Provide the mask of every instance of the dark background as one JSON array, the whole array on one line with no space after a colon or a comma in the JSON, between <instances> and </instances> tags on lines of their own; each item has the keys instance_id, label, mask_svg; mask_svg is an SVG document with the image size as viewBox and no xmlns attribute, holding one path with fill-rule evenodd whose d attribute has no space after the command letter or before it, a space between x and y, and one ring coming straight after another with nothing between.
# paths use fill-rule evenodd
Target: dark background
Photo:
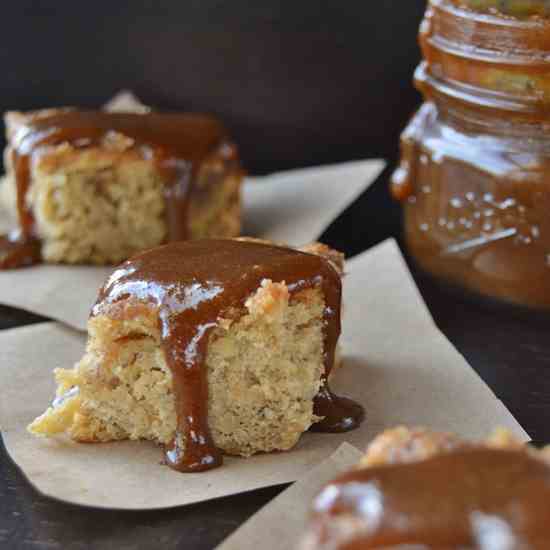
<instances>
[{"instance_id":1,"label":"dark background","mask_svg":"<svg viewBox=\"0 0 550 550\"><path fill-rule=\"evenodd\" d=\"M323 240L351 256L390 236L400 238L400 209L388 196L387 181L397 150L399 132L420 100L410 81L419 57L415 36L424 7L423 0L272 1L268 2L207 0L151 2L70 2L62 0L49 7L43 2L9 2L2 6L0 109L28 109L59 105L99 106L121 88L130 88L146 103L165 109L181 109L214 112L223 118L239 144L246 168L254 174L280 169L379 156L389 159L390 167L367 192L324 233ZM37 495L3 451L0 441L0 548L57 550L62 549L210 549L281 489L272 488L169 511L132 513L91 510L58 503ZM550 441L550 342L548 317L485 307L444 291L415 271L415 278L438 325L537 441ZM0 307L0 327L5 328L41 320L16 310Z\"/></svg>"},{"instance_id":2,"label":"dark background","mask_svg":"<svg viewBox=\"0 0 550 550\"><path fill-rule=\"evenodd\" d=\"M220 114L239 143L246 167L253 172L264 172L289 167L333 162L374 155L388 156L395 152L398 133L419 100L410 82L419 55L415 36L424 5L423 0L272 1L260 2L241 0L189 0L182 2L55 2L55 10L41 6L46 2L10 2L3 6L0 107L4 109L27 109L58 105L99 106L122 87L132 89L144 102L161 108L205 111ZM163 11L149 7L161 4ZM32 9L21 8L27 3Z\"/></svg>"}]
</instances>

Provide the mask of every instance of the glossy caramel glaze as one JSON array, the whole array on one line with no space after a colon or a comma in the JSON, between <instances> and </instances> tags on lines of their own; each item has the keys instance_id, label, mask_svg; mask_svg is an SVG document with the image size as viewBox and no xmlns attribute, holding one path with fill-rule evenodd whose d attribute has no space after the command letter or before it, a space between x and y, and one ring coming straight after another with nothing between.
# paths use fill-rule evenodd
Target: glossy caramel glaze
<instances>
[{"instance_id":1,"label":"glossy caramel glaze","mask_svg":"<svg viewBox=\"0 0 550 550\"><path fill-rule=\"evenodd\" d=\"M195 180L203 161L215 154L223 161L237 165L236 149L228 140L223 126L215 119L206 115L149 113L143 114L117 113L94 111L62 110L45 116L32 118L15 132L11 140L13 168L16 182L19 229L19 239L5 239L0 248L9 261L0 263L0 268L18 267L40 261L40 255L29 256L20 252L17 243L21 242L21 248L28 247L29 240L36 239L34 217L27 203L27 193L30 187L30 170L33 156L46 148L64 143L80 148L100 145L114 132L132 140L132 148L144 156L153 160L164 181L165 208L169 241L184 240L188 235L187 211Z\"/></svg>"},{"instance_id":2,"label":"glossy caramel glaze","mask_svg":"<svg viewBox=\"0 0 550 550\"><path fill-rule=\"evenodd\" d=\"M369 468L348 473L326 486L314 502L314 523L318 539L327 544L331 526L341 518L354 518L354 530L330 547L346 550L380 549L409 544L431 549L472 548L486 550L541 550L548 547L550 536L550 466L522 451L471 448L440 455L420 462Z\"/></svg>"},{"instance_id":3,"label":"glossy caramel glaze","mask_svg":"<svg viewBox=\"0 0 550 550\"><path fill-rule=\"evenodd\" d=\"M12 269L34 265L41 262L41 241L31 236L23 236L20 231L16 230L6 235L0 236L0 270Z\"/></svg>"},{"instance_id":4,"label":"glossy caramel glaze","mask_svg":"<svg viewBox=\"0 0 550 550\"><path fill-rule=\"evenodd\" d=\"M363 422L365 415L363 407L359 404L349 398L338 396L330 391L325 374L323 377L323 385L314 400L314 411L317 416L322 416L323 420L312 425L310 429L312 431L330 433L339 433L349 431L355 429ZM325 373L329 372L332 365L332 358L329 363L325 360ZM325 339L325 355L327 355L326 347L328 343L333 341ZM335 349L331 349L329 357L333 357Z\"/></svg>"},{"instance_id":5,"label":"glossy caramel glaze","mask_svg":"<svg viewBox=\"0 0 550 550\"><path fill-rule=\"evenodd\" d=\"M448 0L431 0L420 30L420 41L424 58L415 75L415 84L427 100L410 122L401 139L401 163L392 178L391 189L395 198L403 202L405 215L405 233L409 250L423 269L451 283L483 295L537 308L550 308L550 219L547 214L550 206L550 20L538 18L523 19L475 13L458 7Z\"/></svg>"},{"instance_id":6,"label":"glossy caramel glaze","mask_svg":"<svg viewBox=\"0 0 550 550\"><path fill-rule=\"evenodd\" d=\"M343 431L354 427L362 419L362 408L355 404L340 409L340 424L329 404L337 402L339 398L332 395L327 385L327 378L333 365L336 345L340 332L341 283L339 275L325 258L291 249L252 242L229 240L197 240L170 244L143 253L122 264L113 274L102 289L92 314L100 314L105 306L127 298L152 303L158 310L162 342L166 361L172 372L177 416L177 431L173 442L166 450L167 464L180 471L200 471L221 465L221 454L214 445L208 427L208 391L205 362L209 336L221 317L243 313L245 300L258 288L264 279L287 283L291 295L300 291L316 287L321 289L325 299L324 318L324 360L325 370L322 382L321 397L316 400L314 412L320 415L326 413L330 424L326 429Z\"/></svg>"}]
</instances>

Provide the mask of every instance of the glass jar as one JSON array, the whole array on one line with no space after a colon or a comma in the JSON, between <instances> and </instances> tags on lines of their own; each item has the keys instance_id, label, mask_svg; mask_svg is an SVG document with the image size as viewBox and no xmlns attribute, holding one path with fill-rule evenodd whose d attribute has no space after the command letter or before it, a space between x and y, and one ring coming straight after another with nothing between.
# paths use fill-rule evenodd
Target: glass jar
<instances>
[{"instance_id":1,"label":"glass jar","mask_svg":"<svg viewBox=\"0 0 550 550\"><path fill-rule=\"evenodd\" d=\"M415 74L415 84L426 100L401 136L401 163L392 176L391 193L403 203L406 241L410 252L421 268L440 278L483 295L537 308L550 308L550 20L534 14L521 18L494 12L478 13L468 5L494 4L489 0L431 0L420 30L420 42L424 59ZM546 9L547 0L529 0L533 9L540 5ZM523 0L499 0L503 6L516 6Z\"/></svg>"}]
</instances>

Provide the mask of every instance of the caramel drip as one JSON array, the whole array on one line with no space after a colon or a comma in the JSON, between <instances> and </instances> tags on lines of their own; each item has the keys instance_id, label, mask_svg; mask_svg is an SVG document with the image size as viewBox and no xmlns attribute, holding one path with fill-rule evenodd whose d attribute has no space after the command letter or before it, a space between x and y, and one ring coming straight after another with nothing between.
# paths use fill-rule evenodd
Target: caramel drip
<instances>
[{"instance_id":1,"label":"caramel drip","mask_svg":"<svg viewBox=\"0 0 550 550\"><path fill-rule=\"evenodd\" d=\"M223 161L231 162L236 160L236 149L228 143L223 126L214 119L205 115L148 113L144 114L109 113L100 111L85 111L67 110L32 120L18 129L12 140L12 154L13 168L16 182L19 231L5 238L0 244L0 251L3 255L0 265L0 269L19 267L40 261L39 244L36 235L33 213L27 204L27 193L30 187L30 175L33 156L45 148L67 142L76 148L102 145L111 133L116 133L132 140L132 148L140 152L143 156L152 158L165 183L164 193L166 218L168 229L167 241L185 240L188 236L188 209L194 183L203 161L213 154L218 154Z\"/></svg>"},{"instance_id":2,"label":"caramel drip","mask_svg":"<svg viewBox=\"0 0 550 550\"><path fill-rule=\"evenodd\" d=\"M15 231L0 237L0 270L31 266L41 261L41 241L32 237L26 237L19 231Z\"/></svg>"},{"instance_id":3,"label":"caramel drip","mask_svg":"<svg viewBox=\"0 0 550 550\"><path fill-rule=\"evenodd\" d=\"M314 511L321 537L328 536L323 530L323 525L330 526L338 516L351 516L356 519L357 535L333 547L348 550L360 550L392 547L404 544L420 545L424 548L453 548L464 547L480 549L531 550L547 548L550 537L550 466L522 451L471 448L438 456L421 462L370 468L348 473L328 485L315 500Z\"/></svg>"},{"instance_id":4,"label":"caramel drip","mask_svg":"<svg viewBox=\"0 0 550 550\"><path fill-rule=\"evenodd\" d=\"M330 389L326 376L327 375L323 375L321 388L314 400L314 414L324 419L312 425L310 429L312 431L328 433L340 433L352 430L358 427L363 421L365 417L365 413L363 407L354 401L348 398L335 395ZM329 369L333 366L331 362ZM327 372L326 366L324 371Z\"/></svg>"},{"instance_id":5,"label":"caramel drip","mask_svg":"<svg viewBox=\"0 0 550 550\"><path fill-rule=\"evenodd\" d=\"M199 240L175 243L147 251L122 264L105 284L91 314L100 314L104 307L127 298L152 303L158 308L163 350L167 364L172 371L177 417L176 437L166 449L166 461L174 469L185 472L201 471L218 466L222 461L221 453L215 446L208 427L208 387L205 362L209 338L219 319L243 312L246 299L261 285L262 280L285 281L292 296L303 290L320 287L325 299L324 318L324 372L320 394L316 401L315 414L326 415L329 420L326 428L332 430L354 428L362 418L362 408L350 401L332 395L327 383L334 361L334 354L340 331L341 282L338 274L326 259L286 248L257 243L227 240ZM326 426L321 422L321 430Z\"/></svg>"},{"instance_id":6,"label":"caramel drip","mask_svg":"<svg viewBox=\"0 0 550 550\"><path fill-rule=\"evenodd\" d=\"M390 192L393 198L401 202L405 202L410 197L414 195L417 169L418 146L415 138L418 131L415 125L415 117L409 124L406 130L402 133L400 141L400 150L401 156L399 164L390 177Z\"/></svg>"}]
</instances>

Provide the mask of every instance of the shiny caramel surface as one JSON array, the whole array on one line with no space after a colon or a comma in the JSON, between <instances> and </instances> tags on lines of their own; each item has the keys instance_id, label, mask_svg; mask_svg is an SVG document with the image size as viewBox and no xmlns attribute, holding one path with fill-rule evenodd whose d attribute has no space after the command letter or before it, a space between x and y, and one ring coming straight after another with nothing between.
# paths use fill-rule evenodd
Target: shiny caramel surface
<instances>
[{"instance_id":1,"label":"shiny caramel surface","mask_svg":"<svg viewBox=\"0 0 550 550\"><path fill-rule=\"evenodd\" d=\"M31 236L31 237L22 236L19 231L15 231L6 235L0 236L0 270L11 269L30 266L41 262L41 241Z\"/></svg>"},{"instance_id":2,"label":"shiny caramel surface","mask_svg":"<svg viewBox=\"0 0 550 550\"><path fill-rule=\"evenodd\" d=\"M536 150L521 138L513 139L478 134L467 130L459 130L453 121L444 121L434 105L428 102L415 116L402 138L402 175L394 174L393 193L402 200L405 216L405 235L409 249L422 268L452 283L484 295L539 308L550 308L550 219L547 214L550 210L550 157ZM480 148L480 141L486 148Z\"/></svg>"},{"instance_id":3,"label":"shiny caramel surface","mask_svg":"<svg viewBox=\"0 0 550 550\"><path fill-rule=\"evenodd\" d=\"M94 315L100 314L105 306L127 298L152 303L158 310L164 356L173 375L177 417L177 432L174 440L166 450L167 464L180 471L200 471L221 465L222 458L209 433L207 413L208 389L205 364L209 335L217 325L217 320L225 315L232 316L244 310L244 302L260 285L263 279L286 282L291 294L315 287L321 289L325 298L324 321L324 355L325 371L321 393L322 411L316 402L315 414L328 413L331 431L339 427L336 416L340 414L341 431L354 427L362 418L362 408L354 403L351 415L361 413L361 418L350 421L349 405L333 413L330 404L340 399L332 395L327 385L327 377L333 365L335 349L340 332L341 279L339 275L326 259L319 256L261 243L230 240L198 240L174 243L145 252L124 263L114 272L101 291L93 311Z\"/></svg>"},{"instance_id":4,"label":"shiny caramel surface","mask_svg":"<svg viewBox=\"0 0 550 550\"><path fill-rule=\"evenodd\" d=\"M333 547L344 550L364 550L372 548L392 548L398 545L416 545L423 549L443 549L472 548L484 550L541 550L548 547L550 536L550 466L523 451L471 448L440 455L420 462L363 469L346 474L325 487L314 501L314 520L318 525L320 540L325 540L331 523L350 516L356 520L353 534ZM327 526L327 534L322 530Z\"/></svg>"},{"instance_id":5,"label":"shiny caramel surface","mask_svg":"<svg viewBox=\"0 0 550 550\"><path fill-rule=\"evenodd\" d=\"M401 163L392 178L391 187L394 197L403 203L405 218L405 236L409 249L420 267L439 278L482 295L536 308L550 308L550 223L547 213L550 206L550 61L550 21L543 19L518 20L501 16L474 13L447 0L431 0L420 30L420 39L424 60L415 72L415 83L426 101L413 118L401 137Z\"/></svg>"},{"instance_id":6,"label":"shiny caramel surface","mask_svg":"<svg viewBox=\"0 0 550 550\"><path fill-rule=\"evenodd\" d=\"M223 161L236 162L236 149L229 143L224 127L215 119L205 115L152 113L138 114L97 111L63 110L43 116L33 117L17 129L11 140L13 166L16 182L19 229L21 247L32 238L36 238L33 215L26 198L30 185L30 168L33 156L48 147L66 143L78 148L101 145L116 133L132 140L131 147L147 158L151 158L166 182L164 190L169 241L185 239L188 234L187 211L195 180L201 165L210 155L217 154ZM17 260L25 256L18 251L16 240L11 239L8 246L5 239L0 245L2 251L11 261L0 264L0 268L14 267L29 265L28 261L22 262ZM39 261L39 256L33 256L33 263Z\"/></svg>"}]
</instances>

